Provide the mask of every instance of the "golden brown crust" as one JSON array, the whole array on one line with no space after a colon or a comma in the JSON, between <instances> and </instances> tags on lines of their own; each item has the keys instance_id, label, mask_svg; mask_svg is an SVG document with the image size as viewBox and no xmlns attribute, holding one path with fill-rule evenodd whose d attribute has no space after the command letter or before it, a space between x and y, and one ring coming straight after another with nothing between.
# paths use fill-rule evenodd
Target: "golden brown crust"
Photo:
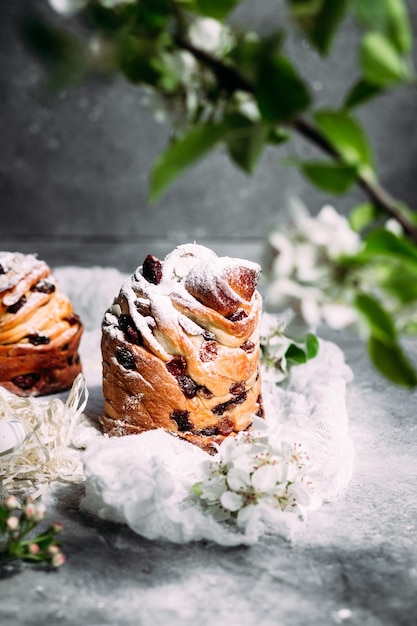
<instances>
[{"instance_id":1,"label":"golden brown crust","mask_svg":"<svg viewBox=\"0 0 417 626\"><path fill-rule=\"evenodd\" d=\"M152 284L142 266L122 287L118 296L103 318L102 337L104 413L101 419L104 431L111 436L139 433L149 429L163 428L211 452L214 443L249 427L254 415L261 413L258 328L262 305L261 297L255 289L260 267L241 260L219 258L200 246L189 245L177 248L158 268L157 284ZM200 256L210 255L210 272L200 261Z\"/></svg>"},{"instance_id":2,"label":"golden brown crust","mask_svg":"<svg viewBox=\"0 0 417 626\"><path fill-rule=\"evenodd\" d=\"M83 327L67 296L59 292L49 266L32 255L25 255L18 253L0 252L0 385L19 396L34 396L50 394L68 389L81 371L81 366L78 349Z\"/></svg>"}]
</instances>

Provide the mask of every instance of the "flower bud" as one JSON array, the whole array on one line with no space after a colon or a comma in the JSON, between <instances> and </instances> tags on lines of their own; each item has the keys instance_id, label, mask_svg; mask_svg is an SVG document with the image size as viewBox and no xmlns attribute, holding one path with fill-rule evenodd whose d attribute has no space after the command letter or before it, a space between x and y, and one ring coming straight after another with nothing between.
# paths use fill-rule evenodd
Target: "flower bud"
<instances>
[{"instance_id":1,"label":"flower bud","mask_svg":"<svg viewBox=\"0 0 417 626\"><path fill-rule=\"evenodd\" d=\"M31 543L30 545L29 543L28 549L30 554L35 555L39 554L40 550L40 549L39 545L35 543Z\"/></svg>"},{"instance_id":2,"label":"flower bud","mask_svg":"<svg viewBox=\"0 0 417 626\"><path fill-rule=\"evenodd\" d=\"M63 528L63 527L62 523L58 522L56 522L52 525L51 530L51 532L54 534L59 534L62 532Z\"/></svg>"},{"instance_id":3,"label":"flower bud","mask_svg":"<svg viewBox=\"0 0 417 626\"><path fill-rule=\"evenodd\" d=\"M52 560L51 562L53 567L57 568L61 566L65 563L66 559L65 555L62 552L58 551L54 556L53 554Z\"/></svg>"},{"instance_id":4,"label":"flower bud","mask_svg":"<svg viewBox=\"0 0 417 626\"><path fill-rule=\"evenodd\" d=\"M19 525L19 518L15 516L12 516L8 518L6 523L9 530L14 530L18 529Z\"/></svg>"},{"instance_id":5,"label":"flower bud","mask_svg":"<svg viewBox=\"0 0 417 626\"><path fill-rule=\"evenodd\" d=\"M33 520L36 514L36 507L35 503L28 501L23 507L23 512L25 516L28 520Z\"/></svg>"},{"instance_id":6,"label":"flower bud","mask_svg":"<svg viewBox=\"0 0 417 626\"><path fill-rule=\"evenodd\" d=\"M46 510L46 506L42 503L36 503L31 501L27 501L23 508L24 513L26 518L31 521L37 523L43 520L45 516Z\"/></svg>"},{"instance_id":7,"label":"flower bud","mask_svg":"<svg viewBox=\"0 0 417 626\"><path fill-rule=\"evenodd\" d=\"M11 495L8 495L4 502L5 507L9 510L20 509L21 507L20 503L15 496Z\"/></svg>"}]
</instances>

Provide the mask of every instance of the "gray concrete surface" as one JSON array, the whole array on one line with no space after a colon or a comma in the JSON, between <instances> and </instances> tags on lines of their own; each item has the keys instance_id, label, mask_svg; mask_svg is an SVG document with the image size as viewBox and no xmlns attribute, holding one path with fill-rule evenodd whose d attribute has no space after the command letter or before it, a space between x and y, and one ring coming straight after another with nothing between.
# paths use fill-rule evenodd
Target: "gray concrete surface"
<instances>
[{"instance_id":1,"label":"gray concrete surface","mask_svg":"<svg viewBox=\"0 0 417 626\"><path fill-rule=\"evenodd\" d=\"M18 626L106 626L330 626L343 623L347 626L414 626L417 622L417 465L416 457L417 396L389 385L377 375L369 363L362 344L349 334L327 335L342 347L356 377L349 386L347 398L351 432L356 451L354 474L344 498L312 514L292 545L276 537L266 537L253 547L224 548L208 543L198 543L181 546L145 540L123 526L101 521L78 510L83 491L83 486L62 486L56 491L55 503L47 515L64 523L62 539L67 562L58 573L48 572L41 567L24 566L21 570L4 571L0 584L0 623ZM100 391L96 389L92 398L93 412L101 405ZM417 346L410 343L409 350L417 356Z\"/></svg>"}]
</instances>

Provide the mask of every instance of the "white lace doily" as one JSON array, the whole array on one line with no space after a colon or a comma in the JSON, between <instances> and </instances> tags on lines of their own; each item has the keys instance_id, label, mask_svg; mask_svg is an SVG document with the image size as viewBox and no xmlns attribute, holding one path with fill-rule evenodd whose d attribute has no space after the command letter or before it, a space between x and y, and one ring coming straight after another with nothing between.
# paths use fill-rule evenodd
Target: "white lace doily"
<instances>
[{"instance_id":1,"label":"white lace doily","mask_svg":"<svg viewBox=\"0 0 417 626\"><path fill-rule=\"evenodd\" d=\"M82 506L102 518L125 523L136 532L149 539L163 539L179 543L203 539L213 540L224 546L255 542L268 528L259 520L254 519L243 532L213 519L190 499L190 488L199 478L200 462L209 456L198 448L167 433L157 430L140 435L118 438L94 437L83 456L86 478L86 495ZM334 500L344 492L352 473L354 452L348 429L348 418L345 399L346 385L352 378L351 369L345 364L343 352L333 343L320 340L319 356L306 364L294 367L284 386L277 385L271 376L266 376L263 385L263 393L267 425L271 433L278 432L286 441L301 443L307 451L315 470L315 484L325 502ZM81 347L81 355L88 387L101 385L100 326L102 315L117 293L125 276L112 268L97 268L88 269L67 267L58 269L54 272L62 290L68 294L86 327ZM293 514L282 513L282 524L276 520L274 532L288 535L289 517L296 518Z\"/></svg>"}]
</instances>

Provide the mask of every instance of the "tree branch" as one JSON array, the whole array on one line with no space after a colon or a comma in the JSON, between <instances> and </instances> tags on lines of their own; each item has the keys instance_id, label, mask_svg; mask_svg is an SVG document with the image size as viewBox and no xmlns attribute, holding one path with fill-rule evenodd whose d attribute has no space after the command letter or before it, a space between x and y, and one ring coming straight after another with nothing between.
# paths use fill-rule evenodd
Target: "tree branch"
<instances>
[{"instance_id":1,"label":"tree branch","mask_svg":"<svg viewBox=\"0 0 417 626\"><path fill-rule=\"evenodd\" d=\"M358 186L365 192L375 205L382 209L389 215L397 220L410 240L417 245L417 226L410 222L401 209L397 201L376 181L371 181L358 174L357 182ZM297 131L301 135L312 142L324 152L336 160L340 160L340 155L321 133L307 120L301 117L297 117L292 120L292 125Z\"/></svg>"},{"instance_id":2,"label":"tree branch","mask_svg":"<svg viewBox=\"0 0 417 626\"><path fill-rule=\"evenodd\" d=\"M188 51L199 61L211 69L218 79L223 88L231 92L239 90L254 94L255 90L254 85L235 69L204 51L195 47L182 37L178 36L175 41L178 46ZM383 210L389 216L395 218L402 227L406 235L413 243L417 244L417 226L413 224L403 212L398 202L376 181L370 181L358 174L357 185L363 190L373 203ZM288 121L288 125L333 159L340 160L341 156L316 127L303 117L298 116Z\"/></svg>"}]
</instances>

